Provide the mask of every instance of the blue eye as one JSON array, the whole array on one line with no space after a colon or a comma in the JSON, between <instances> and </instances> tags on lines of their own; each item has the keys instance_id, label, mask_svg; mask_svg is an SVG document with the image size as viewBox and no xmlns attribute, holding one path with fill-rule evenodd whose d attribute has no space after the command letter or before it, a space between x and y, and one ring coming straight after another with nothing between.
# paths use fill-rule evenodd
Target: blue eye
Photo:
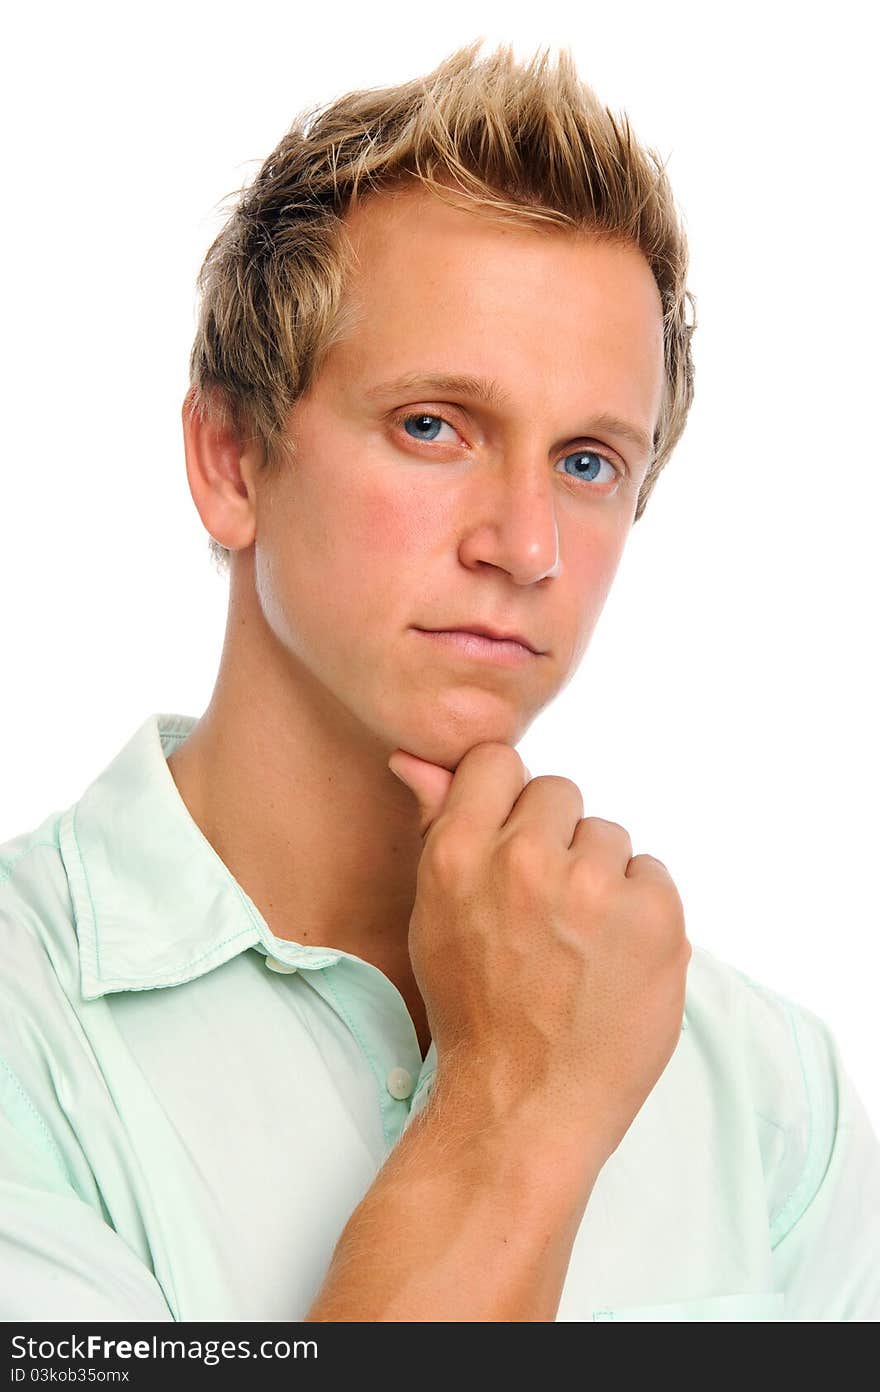
<instances>
[{"instance_id":1,"label":"blue eye","mask_svg":"<svg viewBox=\"0 0 880 1392\"><path fill-rule=\"evenodd\" d=\"M607 464L614 474L618 475L619 471L605 455L593 450L583 449L568 454L561 462L565 464L571 460L576 461L574 472L568 476L580 478L587 482L593 482L603 462Z\"/></svg>"},{"instance_id":2,"label":"blue eye","mask_svg":"<svg viewBox=\"0 0 880 1392\"><path fill-rule=\"evenodd\" d=\"M404 427L414 439L433 441L436 437L436 433L429 433L435 426L439 427L447 423L439 416L423 413L403 417L402 422ZM419 433L412 433L408 427L411 422L415 422L419 428Z\"/></svg>"}]
</instances>

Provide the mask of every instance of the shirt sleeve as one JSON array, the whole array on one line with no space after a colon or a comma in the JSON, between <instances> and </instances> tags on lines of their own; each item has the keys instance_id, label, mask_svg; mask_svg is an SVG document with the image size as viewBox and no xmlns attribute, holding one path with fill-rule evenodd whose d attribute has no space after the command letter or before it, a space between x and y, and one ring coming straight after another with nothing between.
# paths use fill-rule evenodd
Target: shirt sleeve
<instances>
[{"instance_id":1,"label":"shirt sleeve","mask_svg":"<svg viewBox=\"0 0 880 1392\"><path fill-rule=\"evenodd\" d=\"M0 1321L171 1321L175 1318L153 1273L91 1205L80 1198L67 1178L63 1161L44 1122L13 1071L0 1058Z\"/></svg>"},{"instance_id":2,"label":"shirt sleeve","mask_svg":"<svg viewBox=\"0 0 880 1392\"><path fill-rule=\"evenodd\" d=\"M770 1225L776 1289L785 1292L785 1321L875 1321L880 1319L880 1145L865 1108L841 1060L836 1040L827 1025L809 1010L789 1004L809 1117L806 1157L798 1182Z\"/></svg>"}]
</instances>

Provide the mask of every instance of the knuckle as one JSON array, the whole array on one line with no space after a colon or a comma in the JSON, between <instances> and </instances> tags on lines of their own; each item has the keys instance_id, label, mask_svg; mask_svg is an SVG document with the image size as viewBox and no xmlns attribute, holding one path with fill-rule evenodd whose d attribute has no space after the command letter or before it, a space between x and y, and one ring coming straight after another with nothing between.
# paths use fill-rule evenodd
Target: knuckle
<instances>
[{"instance_id":1,"label":"knuckle","mask_svg":"<svg viewBox=\"0 0 880 1392\"><path fill-rule=\"evenodd\" d=\"M629 833L627 829L615 821L595 816L592 816L584 819L588 824L618 832L629 840Z\"/></svg>"},{"instance_id":2,"label":"knuckle","mask_svg":"<svg viewBox=\"0 0 880 1392\"><path fill-rule=\"evenodd\" d=\"M684 939L685 923L683 905L674 883L669 879L665 881L654 880L647 888L642 901L642 910L647 925L654 934L664 935L669 939L674 938L680 941Z\"/></svg>"},{"instance_id":3,"label":"knuckle","mask_svg":"<svg viewBox=\"0 0 880 1392\"><path fill-rule=\"evenodd\" d=\"M427 843L420 862L436 877L445 880L454 880L468 868L474 856L474 837L472 827L465 821L452 817L444 819L440 817L434 824L430 839Z\"/></svg>"},{"instance_id":4,"label":"knuckle","mask_svg":"<svg viewBox=\"0 0 880 1392\"><path fill-rule=\"evenodd\" d=\"M520 755L512 746L501 741L483 741L469 748L462 760L486 762L499 765L510 764L518 767L522 772L526 770Z\"/></svg>"},{"instance_id":5,"label":"knuckle","mask_svg":"<svg viewBox=\"0 0 880 1392\"><path fill-rule=\"evenodd\" d=\"M563 775L550 775L540 775L532 779L529 784L530 789L537 785L550 785L551 789L560 795L573 796L583 813L583 796L580 788L576 782Z\"/></svg>"},{"instance_id":6,"label":"knuckle","mask_svg":"<svg viewBox=\"0 0 880 1392\"><path fill-rule=\"evenodd\" d=\"M569 884L576 895L593 894L601 890L608 880L606 868L600 859L594 856L587 856L581 855L572 859L569 868Z\"/></svg>"},{"instance_id":7,"label":"knuckle","mask_svg":"<svg viewBox=\"0 0 880 1392\"><path fill-rule=\"evenodd\" d=\"M631 858L631 864L638 862L642 864L646 867L657 867L667 875L669 874L668 869L664 862L652 855L647 853L642 853Z\"/></svg>"},{"instance_id":8,"label":"knuckle","mask_svg":"<svg viewBox=\"0 0 880 1392\"><path fill-rule=\"evenodd\" d=\"M496 858L503 873L528 881L540 878L544 873L546 865L546 853L544 847L530 836L527 832L514 831L498 841L496 848Z\"/></svg>"},{"instance_id":9,"label":"knuckle","mask_svg":"<svg viewBox=\"0 0 880 1392\"><path fill-rule=\"evenodd\" d=\"M571 779L563 775L547 774L536 776L531 781L535 784L551 784L557 786L561 789L572 790L580 796L581 791L578 785Z\"/></svg>"}]
</instances>

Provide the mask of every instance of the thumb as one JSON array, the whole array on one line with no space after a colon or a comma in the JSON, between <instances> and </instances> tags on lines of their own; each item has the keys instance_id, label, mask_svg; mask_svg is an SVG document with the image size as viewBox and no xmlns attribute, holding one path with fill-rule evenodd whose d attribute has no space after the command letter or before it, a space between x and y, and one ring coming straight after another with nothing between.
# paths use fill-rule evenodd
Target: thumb
<instances>
[{"instance_id":1,"label":"thumb","mask_svg":"<svg viewBox=\"0 0 880 1392\"><path fill-rule=\"evenodd\" d=\"M418 805L420 817L420 833L423 840L441 811L455 775L444 767L430 762L401 749L395 749L388 761L389 770L414 793ZM530 771L525 767L525 784L531 780Z\"/></svg>"},{"instance_id":2,"label":"thumb","mask_svg":"<svg viewBox=\"0 0 880 1392\"><path fill-rule=\"evenodd\" d=\"M401 749L396 749L388 761L389 770L413 792L418 804L420 816L420 833L424 839L441 810L454 777L453 773L442 766L424 760Z\"/></svg>"}]
</instances>

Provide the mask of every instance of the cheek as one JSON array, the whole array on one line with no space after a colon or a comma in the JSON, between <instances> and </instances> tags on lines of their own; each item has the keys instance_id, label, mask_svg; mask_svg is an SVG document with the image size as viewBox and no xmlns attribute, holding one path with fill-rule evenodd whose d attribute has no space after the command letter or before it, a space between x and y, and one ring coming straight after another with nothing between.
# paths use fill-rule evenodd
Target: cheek
<instances>
[{"instance_id":1,"label":"cheek","mask_svg":"<svg viewBox=\"0 0 880 1392\"><path fill-rule=\"evenodd\" d=\"M385 557L386 561L403 552L408 553L415 545L420 532L419 522L414 518L412 505L406 493L373 486L365 488L356 501L356 508L351 520L356 526L359 539L359 549L369 555Z\"/></svg>"},{"instance_id":2,"label":"cheek","mask_svg":"<svg viewBox=\"0 0 880 1392\"><path fill-rule=\"evenodd\" d=\"M423 559L435 546L435 539L442 534L453 505L448 492L444 495L440 490L420 489L413 484L391 488L375 484L365 488L357 499L356 519L362 547L384 559L386 569L394 570L394 559L415 556Z\"/></svg>"},{"instance_id":3,"label":"cheek","mask_svg":"<svg viewBox=\"0 0 880 1392\"><path fill-rule=\"evenodd\" d=\"M604 604L614 579L619 564L622 546L610 543L603 545L596 545L584 556L580 558L578 575L579 591L585 596L586 606L590 612L594 612Z\"/></svg>"},{"instance_id":4,"label":"cheek","mask_svg":"<svg viewBox=\"0 0 880 1392\"><path fill-rule=\"evenodd\" d=\"M300 554L289 558L288 608L295 608L298 595L306 598L313 638L325 640L333 632L358 646L383 642L390 623L394 628L396 612L412 603L411 586L406 578L421 572L433 533L429 511L411 490L383 487L379 481L360 482L356 486L330 496L322 495L320 508L312 511L313 526Z\"/></svg>"},{"instance_id":5,"label":"cheek","mask_svg":"<svg viewBox=\"0 0 880 1392\"><path fill-rule=\"evenodd\" d=\"M568 549L567 582L566 587L571 598L572 609L578 614L574 629L575 646L574 660L579 661L591 636L612 587L625 544L627 532L618 529L606 531L596 529L590 534L589 544L584 544L583 536L573 539Z\"/></svg>"},{"instance_id":6,"label":"cheek","mask_svg":"<svg viewBox=\"0 0 880 1392\"><path fill-rule=\"evenodd\" d=\"M556 520L560 562L565 579L563 585L553 587L570 589L586 603L591 593L601 585L612 564L612 553L619 552L618 541L619 524L610 507L614 499L609 497L588 499L584 502L561 489L556 508Z\"/></svg>"}]
</instances>

